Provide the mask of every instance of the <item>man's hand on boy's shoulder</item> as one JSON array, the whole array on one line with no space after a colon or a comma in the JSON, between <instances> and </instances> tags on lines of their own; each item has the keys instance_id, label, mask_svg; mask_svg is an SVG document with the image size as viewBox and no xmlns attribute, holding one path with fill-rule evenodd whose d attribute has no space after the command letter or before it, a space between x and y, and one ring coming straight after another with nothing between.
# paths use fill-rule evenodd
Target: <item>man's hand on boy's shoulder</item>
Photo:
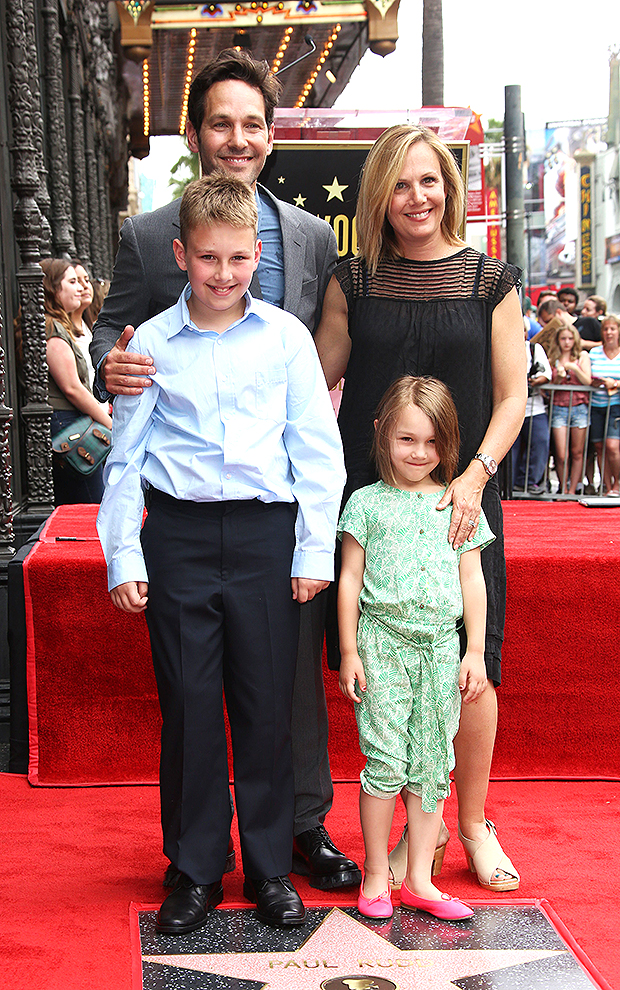
<instances>
[{"instance_id":1,"label":"man's hand on boy's shoulder","mask_svg":"<svg viewBox=\"0 0 620 990\"><path fill-rule=\"evenodd\" d=\"M317 580L305 578L294 578L291 579L293 598L300 603L304 603L311 600L320 592L328 587L330 583L329 581Z\"/></svg>"},{"instance_id":2,"label":"man's hand on boy's shoulder","mask_svg":"<svg viewBox=\"0 0 620 990\"><path fill-rule=\"evenodd\" d=\"M110 594L113 604L120 609L127 612L136 614L145 610L148 602L148 582L137 582L133 581L120 584L110 591Z\"/></svg>"},{"instance_id":3,"label":"man's hand on boy's shoulder","mask_svg":"<svg viewBox=\"0 0 620 990\"><path fill-rule=\"evenodd\" d=\"M156 371L151 356L126 351L127 346L134 334L134 328L128 324L114 346L106 356L101 367L101 376L108 392L114 395L141 395L144 389L152 384L150 376L154 375Z\"/></svg>"}]
</instances>

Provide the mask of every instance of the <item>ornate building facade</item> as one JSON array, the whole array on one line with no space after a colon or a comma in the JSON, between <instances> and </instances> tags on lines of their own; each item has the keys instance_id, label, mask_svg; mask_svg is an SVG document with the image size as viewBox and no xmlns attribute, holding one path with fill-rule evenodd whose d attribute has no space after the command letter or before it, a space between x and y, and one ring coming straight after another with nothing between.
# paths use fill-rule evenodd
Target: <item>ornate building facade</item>
<instances>
[{"instance_id":1,"label":"ornate building facade","mask_svg":"<svg viewBox=\"0 0 620 990\"><path fill-rule=\"evenodd\" d=\"M51 408L48 404L41 257L56 256L80 259L96 278L110 278L116 246L118 212L125 208L128 147L125 118L126 91L119 73L118 32L113 26L114 6L100 0L0 0L0 225L0 346L0 636L0 726L5 719L9 656L6 647L7 569L16 549L36 530L53 508L50 428ZM13 323L19 312L21 319L23 360L17 361Z\"/></svg>"}]
</instances>

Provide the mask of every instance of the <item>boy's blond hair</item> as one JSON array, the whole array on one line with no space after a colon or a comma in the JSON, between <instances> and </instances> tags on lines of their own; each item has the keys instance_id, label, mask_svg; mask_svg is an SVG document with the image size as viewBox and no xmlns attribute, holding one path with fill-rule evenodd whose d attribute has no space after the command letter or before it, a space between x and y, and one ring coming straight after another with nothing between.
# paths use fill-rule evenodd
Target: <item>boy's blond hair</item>
<instances>
[{"instance_id":1,"label":"boy's blond hair","mask_svg":"<svg viewBox=\"0 0 620 990\"><path fill-rule=\"evenodd\" d=\"M237 228L248 228L253 231L254 239L257 237L258 217L254 192L242 181L232 176L221 174L210 174L190 183L184 191L179 212L181 242L186 248L188 235L198 227L222 224Z\"/></svg>"},{"instance_id":2,"label":"boy's blond hair","mask_svg":"<svg viewBox=\"0 0 620 990\"><path fill-rule=\"evenodd\" d=\"M403 376L392 383L379 404L371 454L375 462L379 476L387 485L396 486L391 454L391 445L399 417L406 406L413 405L427 415L435 428L435 446L440 462L429 476L438 484L450 484L458 466L460 437L457 411L448 387L439 380L429 377Z\"/></svg>"}]
</instances>

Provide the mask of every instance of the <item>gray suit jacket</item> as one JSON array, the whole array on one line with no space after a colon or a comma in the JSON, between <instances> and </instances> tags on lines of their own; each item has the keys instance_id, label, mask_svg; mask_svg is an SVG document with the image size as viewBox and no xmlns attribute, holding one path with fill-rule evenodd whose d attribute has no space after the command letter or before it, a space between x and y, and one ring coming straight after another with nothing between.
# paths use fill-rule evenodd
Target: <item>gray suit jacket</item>
<instances>
[{"instance_id":1,"label":"gray suit jacket","mask_svg":"<svg viewBox=\"0 0 620 990\"><path fill-rule=\"evenodd\" d=\"M90 350L95 369L111 349L126 325L137 326L175 303L187 281L187 274L179 269L174 258L172 243L179 235L179 199L155 211L127 218L121 228L119 245L111 287L94 328ZM335 235L329 224L307 212L278 200L261 185L262 192L271 198L278 211L282 231L284 262L284 309L295 315L313 332L318 324L325 290L338 259ZM255 274L250 289L255 296L260 297L260 288ZM94 390L102 399L108 397L97 378Z\"/></svg>"}]
</instances>

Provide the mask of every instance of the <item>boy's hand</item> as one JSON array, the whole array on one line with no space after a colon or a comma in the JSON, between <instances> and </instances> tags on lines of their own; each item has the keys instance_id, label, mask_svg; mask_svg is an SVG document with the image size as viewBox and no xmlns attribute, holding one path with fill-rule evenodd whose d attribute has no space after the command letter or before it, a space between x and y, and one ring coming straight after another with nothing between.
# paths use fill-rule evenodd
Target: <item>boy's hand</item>
<instances>
[{"instance_id":1,"label":"boy's hand","mask_svg":"<svg viewBox=\"0 0 620 990\"><path fill-rule=\"evenodd\" d=\"M362 692L366 691L366 682L363 664L358 654L350 654L342 655L339 676L339 685L342 692L346 698L360 704L362 699L355 693L355 682L357 681Z\"/></svg>"},{"instance_id":2,"label":"boy's hand","mask_svg":"<svg viewBox=\"0 0 620 990\"><path fill-rule=\"evenodd\" d=\"M154 375L156 371L150 356L126 352L127 345L134 334L134 328L127 325L114 346L107 355L101 368L101 376L104 380L107 391L113 394L138 395L143 392L144 387L149 387L152 383L150 377L143 377Z\"/></svg>"},{"instance_id":3,"label":"boy's hand","mask_svg":"<svg viewBox=\"0 0 620 990\"><path fill-rule=\"evenodd\" d=\"M482 694L486 687L487 683L486 669L483 655L466 652L460 665L459 688L462 694L462 700L464 704L475 700Z\"/></svg>"},{"instance_id":4,"label":"boy's hand","mask_svg":"<svg viewBox=\"0 0 620 990\"><path fill-rule=\"evenodd\" d=\"M110 593L113 604L121 610L131 613L140 613L146 609L148 600L147 596L148 590L148 582L126 582L113 588Z\"/></svg>"},{"instance_id":5,"label":"boy's hand","mask_svg":"<svg viewBox=\"0 0 620 990\"><path fill-rule=\"evenodd\" d=\"M304 578L292 578L291 582L293 598L300 603L304 603L310 601L320 592L329 586L331 582Z\"/></svg>"}]
</instances>

